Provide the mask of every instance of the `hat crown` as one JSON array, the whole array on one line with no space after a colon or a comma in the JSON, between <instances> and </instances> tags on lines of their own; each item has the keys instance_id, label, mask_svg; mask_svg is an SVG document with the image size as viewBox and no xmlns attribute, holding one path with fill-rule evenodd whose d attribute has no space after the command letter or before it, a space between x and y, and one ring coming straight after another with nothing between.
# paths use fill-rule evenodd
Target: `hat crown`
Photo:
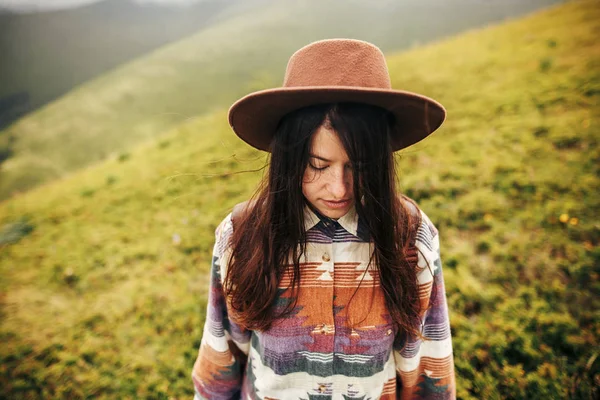
<instances>
[{"instance_id":1,"label":"hat crown","mask_svg":"<svg viewBox=\"0 0 600 400\"><path fill-rule=\"evenodd\" d=\"M384 55L379 48L372 44L364 41L351 39L328 39L312 43L298 50L289 58L283 83L283 87L336 86L359 87L385 89L391 89L391 83L389 73Z\"/></svg>"}]
</instances>

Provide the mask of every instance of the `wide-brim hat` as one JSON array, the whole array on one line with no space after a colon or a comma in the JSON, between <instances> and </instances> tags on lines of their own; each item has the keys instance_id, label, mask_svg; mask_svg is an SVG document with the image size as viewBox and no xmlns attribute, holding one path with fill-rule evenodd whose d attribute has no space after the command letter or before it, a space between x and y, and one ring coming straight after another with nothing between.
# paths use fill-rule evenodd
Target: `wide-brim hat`
<instances>
[{"instance_id":1,"label":"wide-brim hat","mask_svg":"<svg viewBox=\"0 0 600 400\"><path fill-rule=\"evenodd\" d=\"M407 91L392 89L388 68L383 54L379 48L372 44L364 41L351 39L328 39L310 43L297 51L289 58L282 87L261 90L249 94L236 101L229 109L228 119L231 127L240 138L257 149L268 151L280 119L290 112L300 108L316 104L346 102L364 103L381 107L394 114L396 122L391 132L391 143L394 152L420 141L436 130L445 120L446 110L440 103L423 95Z\"/></svg>"}]
</instances>

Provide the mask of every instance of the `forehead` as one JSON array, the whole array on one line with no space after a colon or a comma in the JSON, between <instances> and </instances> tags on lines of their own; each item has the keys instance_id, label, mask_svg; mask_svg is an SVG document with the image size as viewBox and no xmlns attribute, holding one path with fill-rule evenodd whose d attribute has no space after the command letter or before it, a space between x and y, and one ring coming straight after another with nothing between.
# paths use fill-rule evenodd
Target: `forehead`
<instances>
[{"instance_id":1,"label":"forehead","mask_svg":"<svg viewBox=\"0 0 600 400\"><path fill-rule=\"evenodd\" d=\"M335 131L322 124L316 131L312 138L311 145L311 155L322 157L332 161L336 161L340 160L345 161L349 160L347 154L339 137Z\"/></svg>"}]
</instances>

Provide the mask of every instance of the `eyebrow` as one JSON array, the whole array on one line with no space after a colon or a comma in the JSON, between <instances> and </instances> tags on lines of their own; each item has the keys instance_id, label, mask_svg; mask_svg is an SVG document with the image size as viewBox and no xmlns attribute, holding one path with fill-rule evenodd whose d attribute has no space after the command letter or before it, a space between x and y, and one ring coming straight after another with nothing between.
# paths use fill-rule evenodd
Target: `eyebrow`
<instances>
[{"instance_id":1,"label":"eyebrow","mask_svg":"<svg viewBox=\"0 0 600 400\"><path fill-rule=\"evenodd\" d=\"M312 158L316 158L323 161L328 162L332 162L332 161L324 157L318 156L310 153L307 155Z\"/></svg>"},{"instance_id":2,"label":"eyebrow","mask_svg":"<svg viewBox=\"0 0 600 400\"><path fill-rule=\"evenodd\" d=\"M330 162L332 161L323 157L318 156L313 154L309 154L309 155L311 158L315 158L326 162Z\"/></svg>"}]
</instances>

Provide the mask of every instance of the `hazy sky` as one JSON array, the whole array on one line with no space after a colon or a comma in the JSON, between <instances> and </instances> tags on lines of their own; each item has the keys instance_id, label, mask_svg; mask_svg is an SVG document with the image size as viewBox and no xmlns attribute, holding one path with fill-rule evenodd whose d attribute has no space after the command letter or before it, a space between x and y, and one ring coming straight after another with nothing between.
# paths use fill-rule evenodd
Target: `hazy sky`
<instances>
[{"instance_id":1,"label":"hazy sky","mask_svg":"<svg viewBox=\"0 0 600 400\"><path fill-rule=\"evenodd\" d=\"M11 9L17 11L31 11L38 10L36 11L59 9L73 7L97 2L102 0L0 0L0 7ZM154 3L163 4L184 5L201 1L202 0L130 0L139 3Z\"/></svg>"}]
</instances>

